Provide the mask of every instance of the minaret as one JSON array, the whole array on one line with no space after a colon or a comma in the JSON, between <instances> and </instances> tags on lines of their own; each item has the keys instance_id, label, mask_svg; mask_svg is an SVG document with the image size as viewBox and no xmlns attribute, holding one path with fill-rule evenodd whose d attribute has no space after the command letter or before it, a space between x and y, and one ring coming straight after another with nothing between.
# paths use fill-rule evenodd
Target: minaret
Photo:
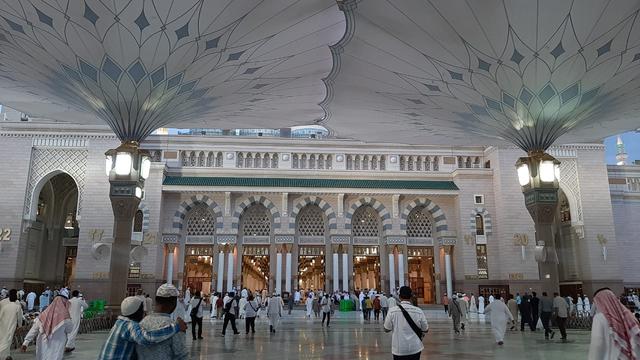
<instances>
[{"instance_id":1,"label":"minaret","mask_svg":"<svg viewBox=\"0 0 640 360\"><path fill-rule=\"evenodd\" d=\"M625 150L624 144L620 135L617 136L616 148L617 150L616 155L617 165L626 165L627 161L628 155Z\"/></svg>"}]
</instances>

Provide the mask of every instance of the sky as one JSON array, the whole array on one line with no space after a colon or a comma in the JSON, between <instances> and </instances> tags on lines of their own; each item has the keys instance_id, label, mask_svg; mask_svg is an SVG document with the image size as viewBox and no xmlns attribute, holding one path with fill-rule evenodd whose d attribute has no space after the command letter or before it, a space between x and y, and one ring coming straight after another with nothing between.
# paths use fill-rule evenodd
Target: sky
<instances>
[{"instance_id":1,"label":"sky","mask_svg":"<svg viewBox=\"0 0 640 360\"><path fill-rule=\"evenodd\" d=\"M640 160L640 133L635 132L622 133L622 139L625 146L625 149L628 155L628 164L632 164L636 160ZM616 156L616 136L612 136L612 137L605 139L606 156L606 160L608 164L616 164L615 154Z\"/></svg>"}]
</instances>

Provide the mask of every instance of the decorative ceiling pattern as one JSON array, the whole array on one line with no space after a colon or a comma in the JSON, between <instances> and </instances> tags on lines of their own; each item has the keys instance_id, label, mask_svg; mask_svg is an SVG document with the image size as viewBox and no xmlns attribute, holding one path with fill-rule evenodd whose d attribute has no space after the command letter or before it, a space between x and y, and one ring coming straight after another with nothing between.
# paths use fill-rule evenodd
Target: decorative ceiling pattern
<instances>
[{"instance_id":1,"label":"decorative ceiling pattern","mask_svg":"<svg viewBox=\"0 0 640 360\"><path fill-rule=\"evenodd\" d=\"M0 0L0 99L4 104L34 116L80 123L107 123L122 140L141 140L159 126L202 128L279 128L315 122L333 130L334 135L370 141L443 145L448 144L490 145L511 142L526 150L545 149L552 144L598 140L614 133L638 128L640 56L639 2L634 0L486 0L482 1L378 0L134 0L109 2L100 0Z\"/></svg>"},{"instance_id":2,"label":"decorative ceiling pattern","mask_svg":"<svg viewBox=\"0 0 640 360\"><path fill-rule=\"evenodd\" d=\"M191 0L136 0L111 2L98 0L0 0L0 98L4 104L34 116L84 123L107 123L122 140L141 140L158 127L172 125L179 127L281 127L308 123L325 116L318 103L327 95L322 80L332 70L333 58L329 47L343 36L345 23L344 16L332 0L287 0L281 1L237 0L215 1Z\"/></svg>"},{"instance_id":3,"label":"decorative ceiling pattern","mask_svg":"<svg viewBox=\"0 0 640 360\"><path fill-rule=\"evenodd\" d=\"M512 1L497 0L475 1L365 0L346 8L347 31L341 43L339 69L331 84L331 101L323 103L328 115L323 124L343 136L376 141L396 141L404 143L457 144L491 144L511 142L526 150L545 149L562 136L560 142L596 140L619 131L638 128L640 55L640 31L636 20L640 6L638 1L562 0Z\"/></svg>"}]
</instances>

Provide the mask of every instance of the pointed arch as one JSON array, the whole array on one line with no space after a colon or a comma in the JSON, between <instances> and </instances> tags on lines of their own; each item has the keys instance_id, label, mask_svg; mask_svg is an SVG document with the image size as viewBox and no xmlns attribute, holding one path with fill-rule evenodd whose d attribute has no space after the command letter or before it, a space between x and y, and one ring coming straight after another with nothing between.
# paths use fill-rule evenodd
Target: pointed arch
<instances>
[{"instance_id":1,"label":"pointed arch","mask_svg":"<svg viewBox=\"0 0 640 360\"><path fill-rule=\"evenodd\" d=\"M205 195L194 195L189 199L181 203L178 208L174 214L173 221L173 229L178 232L182 230L184 226L184 221L186 216L191 209L196 205L200 203L206 204L212 211L216 219L216 223L215 226L216 230L222 229L223 225L223 216L222 209L211 199Z\"/></svg>"},{"instance_id":2,"label":"pointed arch","mask_svg":"<svg viewBox=\"0 0 640 360\"><path fill-rule=\"evenodd\" d=\"M330 234L334 234L337 229L337 216L335 212L329 203L322 199L316 196L309 196L298 200L291 213L291 219L294 219L289 224L289 230L295 230L296 226L296 222L297 216L301 209L306 206L312 204L316 205L320 207L324 213L328 221L328 226Z\"/></svg>"},{"instance_id":3,"label":"pointed arch","mask_svg":"<svg viewBox=\"0 0 640 360\"><path fill-rule=\"evenodd\" d=\"M272 216L273 220L273 230L280 229L281 225L281 219L279 211L275 205L267 198L263 196L250 196L237 206L233 213L232 220L232 228L236 233L239 228L240 217L246 208L254 204L258 203L264 205L268 209Z\"/></svg>"},{"instance_id":4,"label":"pointed arch","mask_svg":"<svg viewBox=\"0 0 640 360\"><path fill-rule=\"evenodd\" d=\"M381 202L374 198L369 197L365 197L360 199L351 205L348 211L345 215L345 229L352 229L352 223L351 223L353 215L358 208L362 206L369 205L375 209L378 213L382 220L382 230L386 233L392 229L392 224L391 215L385 207Z\"/></svg>"},{"instance_id":5,"label":"pointed arch","mask_svg":"<svg viewBox=\"0 0 640 360\"><path fill-rule=\"evenodd\" d=\"M447 231L448 227L447 221L444 212L437 204L426 198L419 198L412 201L406 206L401 214L400 223L400 228L402 232L406 234L407 222L408 216L413 209L417 207L425 207L431 214L435 222L435 228L436 232Z\"/></svg>"}]
</instances>

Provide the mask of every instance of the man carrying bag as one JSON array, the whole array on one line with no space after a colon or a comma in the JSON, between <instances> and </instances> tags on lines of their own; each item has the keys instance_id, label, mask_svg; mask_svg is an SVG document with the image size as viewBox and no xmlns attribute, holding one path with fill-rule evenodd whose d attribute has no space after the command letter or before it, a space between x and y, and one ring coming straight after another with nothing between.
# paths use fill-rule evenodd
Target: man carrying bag
<instances>
[{"instance_id":1,"label":"man carrying bag","mask_svg":"<svg viewBox=\"0 0 640 360\"><path fill-rule=\"evenodd\" d=\"M385 332L392 332L392 352L394 360L410 360L419 359L423 348L422 339L428 330L428 324L423 311L418 307L411 305L412 290L406 286L402 286L399 291L400 304L390 309L384 323Z\"/></svg>"}]
</instances>

